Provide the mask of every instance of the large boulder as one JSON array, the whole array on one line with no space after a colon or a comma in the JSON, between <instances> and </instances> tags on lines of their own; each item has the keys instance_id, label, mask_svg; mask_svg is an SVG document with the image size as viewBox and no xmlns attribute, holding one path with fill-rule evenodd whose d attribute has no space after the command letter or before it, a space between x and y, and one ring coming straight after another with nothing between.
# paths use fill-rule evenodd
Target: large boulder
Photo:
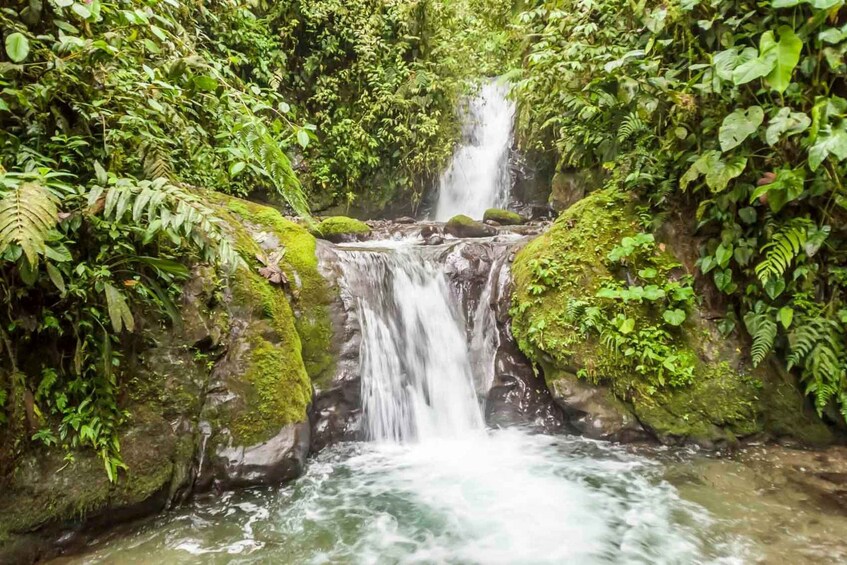
<instances>
[{"instance_id":1,"label":"large boulder","mask_svg":"<svg viewBox=\"0 0 847 565\"><path fill-rule=\"evenodd\" d=\"M151 313L135 312L136 331L123 345L121 409L129 415L120 432L121 455L127 467L111 484L97 455L87 450L76 450L69 461L62 450L30 444L14 463L14 472L0 479L0 562L27 562L43 559L85 539L105 527L161 510L199 490L221 490L285 482L301 475L310 449L310 406L312 402L312 380L335 371L330 345L332 330L328 307L333 298L317 267L315 238L304 228L282 217L276 210L217 194L205 195L229 227L245 266L226 278L199 265L183 289L179 325L170 326Z\"/></svg>"},{"instance_id":2,"label":"large boulder","mask_svg":"<svg viewBox=\"0 0 847 565\"><path fill-rule=\"evenodd\" d=\"M475 220L465 215L457 215L448 220L444 227L444 232L457 238L470 238L489 237L497 234L497 230L492 227Z\"/></svg>"},{"instance_id":3,"label":"large boulder","mask_svg":"<svg viewBox=\"0 0 847 565\"><path fill-rule=\"evenodd\" d=\"M635 439L647 433L666 443L692 442L711 447L736 443L738 439L750 437L792 438L811 445L829 442L832 434L808 408L794 379L769 363L753 369L744 353L746 346L739 335L723 337L712 315L693 304L683 325L671 328L662 322L662 313L648 301L635 300L617 305L630 321L621 331L638 337L628 341L624 352L613 342L616 334L602 335L585 329L589 306L599 304L597 293L602 288L632 288L640 276L652 276L658 281L681 281L694 269L694 259L683 256L698 246L684 244L683 239L692 237L684 225L673 230L675 241L659 241L649 248L642 271L613 265L608 256L613 249L621 249L622 239L642 232L635 214L636 202L629 195L606 189L590 194L563 213L547 232L522 248L514 263L513 330L521 349L542 368L551 393L568 416L570 424L592 438ZM668 363L690 367L692 373L678 382L664 382L663 368L650 373L649 364L632 361L648 352L656 338L638 332L662 331L663 348L675 356Z\"/></svg>"}]
</instances>

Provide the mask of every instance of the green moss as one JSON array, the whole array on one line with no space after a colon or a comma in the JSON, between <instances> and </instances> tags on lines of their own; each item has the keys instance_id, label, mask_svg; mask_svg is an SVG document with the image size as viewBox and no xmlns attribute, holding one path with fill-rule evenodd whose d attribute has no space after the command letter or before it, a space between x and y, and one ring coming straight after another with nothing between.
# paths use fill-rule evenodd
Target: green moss
<instances>
[{"instance_id":1,"label":"green moss","mask_svg":"<svg viewBox=\"0 0 847 565\"><path fill-rule=\"evenodd\" d=\"M484 221L494 221L502 225L520 225L524 223L524 218L518 214L510 211L496 208L493 208L486 210L483 217Z\"/></svg>"},{"instance_id":2,"label":"green moss","mask_svg":"<svg viewBox=\"0 0 847 565\"><path fill-rule=\"evenodd\" d=\"M808 425L801 406L796 405L796 387L787 393L792 407L780 407L779 394L772 392L771 375L750 376L744 369L737 348L728 345L711 325L694 312L674 338L675 352L693 361L694 375L689 384L673 387L656 385L654 380L640 376L613 350L606 346L593 333L587 336L569 321L568 306L573 300L591 300L604 282L621 274L610 272L606 258L622 239L640 231L634 212L634 201L626 194L606 189L591 194L566 210L546 233L526 245L517 255L513 265L514 286L512 312L512 329L520 348L533 360L545 359L554 372L546 377L554 380L559 371L579 374L595 382L609 385L614 394L635 413L643 425L660 437L671 441L682 437L703 443L728 442L764 431L778 434L821 438L821 426ZM682 268L677 258L658 246L650 261L662 279ZM635 319L635 328L641 328L657 323L658 312L645 305L627 305L626 316ZM794 426L787 423L800 421L802 425ZM775 420L774 413L785 414Z\"/></svg>"},{"instance_id":3,"label":"green moss","mask_svg":"<svg viewBox=\"0 0 847 565\"><path fill-rule=\"evenodd\" d=\"M446 226L457 226L472 227L479 226L481 223L473 219L466 215L456 215L451 218L447 221Z\"/></svg>"},{"instance_id":4,"label":"green moss","mask_svg":"<svg viewBox=\"0 0 847 565\"><path fill-rule=\"evenodd\" d=\"M371 232L371 228L362 221L344 216L334 216L323 219L316 227L315 235L328 239L333 240L346 235L354 235L367 234Z\"/></svg>"},{"instance_id":5,"label":"green moss","mask_svg":"<svg viewBox=\"0 0 847 565\"><path fill-rule=\"evenodd\" d=\"M318 385L324 384L333 377L335 365L335 359L331 349L333 331L329 312L332 296L329 286L319 271L316 253L316 240L307 228L285 218L275 209L223 195L213 195L214 199L227 211L233 213L234 217L225 217L233 228L238 250L252 268L259 268L255 255L262 252L261 246L255 240L251 231L267 231L276 236L285 250L282 267L292 284L296 287L291 302L296 317L295 324L301 340L303 361L310 377ZM251 224L256 230L247 229ZM369 231L369 227L362 224Z\"/></svg>"}]
</instances>

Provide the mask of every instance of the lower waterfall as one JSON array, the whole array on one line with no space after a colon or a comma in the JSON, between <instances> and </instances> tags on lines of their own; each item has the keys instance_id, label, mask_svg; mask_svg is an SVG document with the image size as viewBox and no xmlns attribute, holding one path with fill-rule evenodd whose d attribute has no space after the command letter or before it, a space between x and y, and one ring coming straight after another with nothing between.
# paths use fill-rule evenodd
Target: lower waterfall
<instances>
[{"instance_id":1,"label":"lower waterfall","mask_svg":"<svg viewBox=\"0 0 847 565\"><path fill-rule=\"evenodd\" d=\"M690 457L651 451L649 456L612 444L566 435L551 436L517 428L493 429L485 427L483 400L494 368L490 358L493 317L489 307L494 276L478 273L489 281L469 298L469 287L452 279L457 271L471 267L453 259L465 243L459 239L428 247L409 240L342 245L332 248L338 261L340 294L358 321L363 435L367 441L333 444L313 456L305 475L289 486L224 494L211 500L198 500L86 555L79 562L257 563L484 564L745 563L755 559L761 550L736 533L737 522L717 518L701 504L688 501L666 477L669 469L684 477L699 465ZM721 499L708 490L694 492L697 500Z\"/></svg>"}]
</instances>

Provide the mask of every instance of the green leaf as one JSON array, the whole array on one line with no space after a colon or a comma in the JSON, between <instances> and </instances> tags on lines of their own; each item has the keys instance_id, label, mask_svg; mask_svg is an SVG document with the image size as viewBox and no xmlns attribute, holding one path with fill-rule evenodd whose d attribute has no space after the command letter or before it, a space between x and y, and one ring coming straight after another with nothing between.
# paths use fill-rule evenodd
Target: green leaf
<instances>
[{"instance_id":1,"label":"green leaf","mask_svg":"<svg viewBox=\"0 0 847 565\"><path fill-rule=\"evenodd\" d=\"M129 331L134 330L134 320L123 293L110 284L105 283L104 288L107 304L107 308L113 329L116 333L120 333L124 327Z\"/></svg>"},{"instance_id":2,"label":"green leaf","mask_svg":"<svg viewBox=\"0 0 847 565\"><path fill-rule=\"evenodd\" d=\"M716 271L713 276L717 288L723 292L727 292L731 290L732 284L732 270L728 269L724 270L720 270Z\"/></svg>"},{"instance_id":3,"label":"green leaf","mask_svg":"<svg viewBox=\"0 0 847 565\"><path fill-rule=\"evenodd\" d=\"M815 171L829 155L836 157L838 161L847 159L847 127L843 122L834 128L828 125L821 128L815 142L809 150L809 166L812 171Z\"/></svg>"},{"instance_id":4,"label":"green leaf","mask_svg":"<svg viewBox=\"0 0 847 565\"><path fill-rule=\"evenodd\" d=\"M722 151L726 152L738 146L751 135L755 133L764 120L764 110L759 106L752 106L744 110L738 109L731 113L724 119L719 132L719 138Z\"/></svg>"},{"instance_id":5,"label":"green leaf","mask_svg":"<svg viewBox=\"0 0 847 565\"><path fill-rule=\"evenodd\" d=\"M238 174L244 170L246 166L246 163L242 161L239 161L232 164L229 169L229 173L231 178L235 178Z\"/></svg>"},{"instance_id":6,"label":"green leaf","mask_svg":"<svg viewBox=\"0 0 847 565\"><path fill-rule=\"evenodd\" d=\"M53 265L54 264L48 262L46 265L46 270L49 278L56 288L63 294L65 293L65 286L63 278L61 273L58 268Z\"/></svg>"},{"instance_id":7,"label":"green leaf","mask_svg":"<svg viewBox=\"0 0 847 565\"><path fill-rule=\"evenodd\" d=\"M95 170L95 176L98 183L104 186L108 183L108 175L106 171L103 167L99 162L100 161L95 160L93 165Z\"/></svg>"},{"instance_id":8,"label":"green leaf","mask_svg":"<svg viewBox=\"0 0 847 565\"><path fill-rule=\"evenodd\" d=\"M767 75L766 80L770 84L771 88L781 94L786 90L790 83L793 71L800 59L803 43L801 39L797 36L792 28L788 26L782 26L778 28L779 37L779 41L773 48L775 55L775 65L772 71Z\"/></svg>"},{"instance_id":9,"label":"green leaf","mask_svg":"<svg viewBox=\"0 0 847 565\"><path fill-rule=\"evenodd\" d=\"M28 39L22 34L18 32L14 32L6 37L5 44L6 53L13 62L18 63L22 63L28 56L30 48Z\"/></svg>"},{"instance_id":10,"label":"green leaf","mask_svg":"<svg viewBox=\"0 0 847 565\"><path fill-rule=\"evenodd\" d=\"M766 31L761 35L758 55L754 58L750 59L742 63L733 70L732 78L735 85L739 86L770 74L776 65L776 42L772 31Z\"/></svg>"},{"instance_id":11,"label":"green leaf","mask_svg":"<svg viewBox=\"0 0 847 565\"><path fill-rule=\"evenodd\" d=\"M720 267L723 268L727 267L733 255L733 248L732 244L729 244L728 247L722 244L717 247L715 253L715 257Z\"/></svg>"},{"instance_id":12,"label":"green leaf","mask_svg":"<svg viewBox=\"0 0 847 565\"><path fill-rule=\"evenodd\" d=\"M217 80L210 76L206 75L200 75L195 77L194 77L193 81L198 90L210 92L214 91L218 88L219 84Z\"/></svg>"},{"instance_id":13,"label":"green leaf","mask_svg":"<svg viewBox=\"0 0 847 565\"><path fill-rule=\"evenodd\" d=\"M308 147L309 141L309 135L305 130L301 129L297 133L297 140L300 145L304 148Z\"/></svg>"},{"instance_id":14,"label":"green leaf","mask_svg":"<svg viewBox=\"0 0 847 565\"><path fill-rule=\"evenodd\" d=\"M686 319L686 312L681 309L673 309L671 310L666 310L663 314L663 319L669 324L673 326L679 326L683 324Z\"/></svg>"},{"instance_id":15,"label":"green leaf","mask_svg":"<svg viewBox=\"0 0 847 565\"><path fill-rule=\"evenodd\" d=\"M705 175L706 185L714 192L720 192L725 190L731 180L741 175L745 170L747 163L747 157L734 157L728 161L723 161L719 151L712 150L706 152L698 158L680 180L682 190L701 175Z\"/></svg>"},{"instance_id":16,"label":"green leaf","mask_svg":"<svg viewBox=\"0 0 847 565\"><path fill-rule=\"evenodd\" d=\"M793 112L789 107L782 107L770 120L766 133L766 140L768 144L772 146L779 142L784 137L789 137L801 133L807 129L812 122L808 115L802 112Z\"/></svg>"},{"instance_id":17,"label":"green leaf","mask_svg":"<svg viewBox=\"0 0 847 565\"><path fill-rule=\"evenodd\" d=\"M775 300L785 290L786 286L785 280L783 278L775 277L771 277L764 283L764 288L768 296L773 300Z\"/></svg>"},{"instance_id":18,"label":"green leaf","mask_svg":"<svg viewBox=\"0 0 847 565\"><path fill-rule=\"evenodd\" d=\"M84 5L80 3L76 2L72 5L71 10L75 13L81 18L86 20L92 16L91 11Z\"/></svg>"},{"instance_id":19,"label":"green leaf","mask_svg":"<svg viewBox=\"0 0 847 565\"><path fill-rule=\"evenodd\" d=\"M793 320L794 312L792 308L785 306L779 310L778 315L780 321L784 328L787 329L791 326Z\"/></svg>"},{"instance_id":20,"label":"green leaf","mask_svg":"<svg viewBox=\"0 0 847 565\"><path fill-rule=\"evenodd\" d=\"M623 334L627 334L631 333L634 329L635 325L635 320L632 318L626 318L622 323L620 327L619 326L619 331Z\"/></svg>"}]
</instances>

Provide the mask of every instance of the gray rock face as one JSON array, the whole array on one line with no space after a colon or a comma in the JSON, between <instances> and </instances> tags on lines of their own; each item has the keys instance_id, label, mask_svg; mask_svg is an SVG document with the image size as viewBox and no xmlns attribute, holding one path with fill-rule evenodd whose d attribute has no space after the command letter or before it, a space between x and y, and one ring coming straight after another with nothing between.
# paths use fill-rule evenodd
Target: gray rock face
<instances>
[{"instance_id":1,"label":"gray rock face","mask_svg":"<svg viewBox=\"0 0 847 565\"><path fill-rule=\"evenodd\" d=\"M304 470L310 447L310 427L307 421L285 426L279 434L269 440L253 446L236 446L219 449L212 457L205 477L201 476L198 482L211 482L217 490L226 490L263 485L279 484L300 476Z\"/></svg>"},{"instance_id":2,"label":"gray rock face","mask_svg":"<svg viewBox=\"0 0 847 565\"><path fill-rule=\"evenodd\" d=\"M616 399L614 395L607 387L592 385L572 374L557 373L557 378L551 382L550 392L557 405L561 408L570 427L580 434L592 439L628 442L649 440L652 436L641 426L637 419L623 403Z\"/></svg>"}]
</instances>

